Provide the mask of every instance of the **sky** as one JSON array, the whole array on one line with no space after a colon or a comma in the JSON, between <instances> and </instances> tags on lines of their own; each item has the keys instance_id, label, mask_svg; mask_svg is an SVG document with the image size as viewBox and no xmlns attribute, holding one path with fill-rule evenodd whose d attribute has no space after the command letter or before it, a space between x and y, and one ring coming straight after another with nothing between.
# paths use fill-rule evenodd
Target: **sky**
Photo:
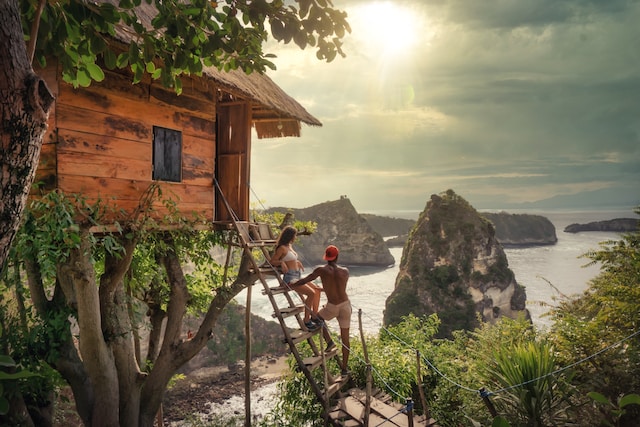
<instances>
[{"instance_id":1,"label":"sky","mask_svg":"<svg viewBox=\"0 0 640 427\"><path fill-rule=\"evenodd\" d=\"M333 0L334 7L346 11L352 32L345 37L343 48L347 56L328 63L317 60L312 49L301 50L294 45L269 46L278 70L267 73L281 87L324 124L321 128L303 125L301 138L253 139L251 163L252 202L271 207L302 208L347 196L358 211L422 210L431 195L452 189L478 209L524 208L533 206L557 208L624 207L634 208L640 203L640 0L397 0L391 1Z\"/></svg>"}]
</instances>

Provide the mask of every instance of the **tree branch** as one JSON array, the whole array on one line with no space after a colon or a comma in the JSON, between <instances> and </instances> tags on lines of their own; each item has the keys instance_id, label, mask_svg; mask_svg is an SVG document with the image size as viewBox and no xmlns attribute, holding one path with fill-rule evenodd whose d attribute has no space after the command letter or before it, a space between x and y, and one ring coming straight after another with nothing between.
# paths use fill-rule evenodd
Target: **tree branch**
<instances>
[{"instance_id":1,"label":"tree branch","mask_svg":"<svg viewBox=\"0 0 640 427\"><path fill-rule=\"evenodd\" d=\"M37 38L41 16L47 1L48 0L40 0L35 10L35 13L31 27L29 43L28 42L27 53L30 63L32 63L34 58L35 51L37 40Z\"/></svg>"}]
</instances>

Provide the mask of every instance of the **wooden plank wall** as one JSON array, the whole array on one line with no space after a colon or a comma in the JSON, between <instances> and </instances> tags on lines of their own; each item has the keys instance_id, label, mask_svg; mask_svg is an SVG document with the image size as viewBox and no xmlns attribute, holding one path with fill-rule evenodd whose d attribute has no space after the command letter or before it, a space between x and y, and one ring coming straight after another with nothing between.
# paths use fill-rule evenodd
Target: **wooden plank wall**
<instances>
[{"instance_id":1,"label":"wooden plank wall","mask_svg":"<svg viewBox=\"0 0 640 427\"><path fill-rule=\"evenodd\" d=\"M91 201L102 199L131 214L139 205L141 198L152 183L152 153L153 127L158 126L181 131L183 144L183 182L158 182L165 198L173 199L184 216L190 216L195 212L210 220L214 217L214 193L213 182L216 151L215 147L216 91L213 82L183 78L184 92L179 96L157 83L146 80L133 86L131 77L124 73L106 71L106 79L100 83L94 83L88 88L76 89L60 81L52 126L57 130L49 143L56 148L47 149L41 164L43 178L50 172L51 152L56 159L57 187L67 193L80 193ZM162 200L155 200L153 210L158 218L163 216L167 211Z\"/></svg>"},{"instance_id":2,"label":"wooden plank wall","mask_svg":"<svg viewBox=\"0 0 640 427\"><path fill-rule=\"evenodd\" d=\"M244 220L249 220L249 188L250 172L251 120L250 107L248 103L238 102L218 105L218 129L217 178L226 199L237 218ZM224 221L230 220L231 216L222 202L218 199L216 220Z\"/></svg>"}]
</instances>

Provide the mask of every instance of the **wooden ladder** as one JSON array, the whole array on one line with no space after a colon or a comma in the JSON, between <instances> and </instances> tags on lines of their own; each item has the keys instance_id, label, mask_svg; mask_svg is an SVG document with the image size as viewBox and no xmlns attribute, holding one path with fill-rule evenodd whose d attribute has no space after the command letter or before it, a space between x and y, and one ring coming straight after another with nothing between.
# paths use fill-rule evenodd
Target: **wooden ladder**
<instances>
[{"instance_id":1,"label":"wooden ladder","mask_svg":"<svg viewBox=\"0 0 640 427\"><path fill-rule=\"evenodd\" d=\"M238 234L239 244L243 249L243 255L246 256L263 287L262 293L268 297L274 309L273 317L277 319L284 333L284 338L296 360L298 369L304 374L318 402L322 404L325 423L335 426L382 426L401 427L436 426L435 420L419 416L408 418L406 414L400 413L401 405L392 404L389 396L376 392L371 399L370 411L364 411L365 397L363 390L345 388L350 379L348 375L333 375L328 368L328 360L335 357L341 367L338 351L340 346L334 346L329 352L321 351L324 346L321 337L322 327L310 332L304 326L304 305L295 303L291 295L292 291L282 279L280 272L267 262L259 265L253 251L259 249L266 260L270 259L270 251L274 248L276 241L268 224L233 220L233 224ZM314 355L304 358L297 347L304 342L308 343ZM292 330L284 320L294 316L300 328ZM317 369L322 369L323 383L319 383L312 373ZM275 287L269 286L266 277L276 277L279 285ZM286 303L283 308L276 298L277 295L283 295ZM320 339L318 344L314 338L317 334Z\"/></svg>"},{"instance_id":2,"label":"wooden ladder","mask_svg":"<svg viewBox=\"0 0 640 427\"><path fill-rule=\"evenodd\" d=\"M243 248L243 255L250 262L250 266L263 286L262 294L268 297L274 310L273 317L278 320L284 334L284 338L296 360L298 370L304 374L317 400L322 406L325 417L331 425L339 426L343 424L329 417L334 396L349 382L349 375L331 374L327 361L335 357L340 365L338 350L340 346L334 346L330 351L323 351L322 327L310 332L304 325L304 304L296 304L291 294L293 292L283 280L279 271L268 262L271 256L270 250L274 249L276 242L269 225L264 223L256 223L232 219L232 223L238 237L238 244ZM311 356L304 357L297 347L306 341L312 352ZM299 328L295 329L289 327L286 323L287 318L295 318ZM258 249L267 261L259 264L254 253ZM276 277L279 286L271 287L267 281L267 277ZM313 374L316 369L321 369L322 384L318 382ZM283 298L276 298L277 294L284 296L285 306L281 306ZM313 338L318 335L319 343Z\"/></svg>"}]
</instances>

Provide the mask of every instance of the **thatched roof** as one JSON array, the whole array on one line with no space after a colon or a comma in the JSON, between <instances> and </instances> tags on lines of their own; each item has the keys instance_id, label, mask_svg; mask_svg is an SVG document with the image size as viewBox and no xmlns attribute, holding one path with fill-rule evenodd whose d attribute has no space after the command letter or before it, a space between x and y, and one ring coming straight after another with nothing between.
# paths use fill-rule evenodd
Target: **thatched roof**
<instances>
[{"instance_id":1,"label":"thatched roof","mask_svg":"<svg viewBox=\"0 0 640 427\"><path fill-rule=\"evenodd\" d=\"M300 122L315 126L322 126L321 122L309 113L293 98L286 93L266 75L255 72L247 74L241 70L233 70L225 72L212 67L204 69L204 74L212 79L217 83L233 92L238 92L245 97L259 103L253 107L254 124L259 138L267 138L287 136L300 136Z\"/></svg>"},{"instance_id":2,"label":"thatched roof","mask_svg":"<svg viewBox=\"0 0 640 427\"><path fill-rule=\"evenodd\" d=\"M265 74L255 72L248 74L241 70L221 71L214 67L205 67L202 78L209 78L222 88L235 95L252 101L253 123L259 138L269 138L289 136L300 136L301 121L311 126L322 126L321 122L311 114L293 98L287 94ZM143 25L151 29L151 20L157 13L155 7L143 1L136 11ZM120 29L116 31L116 37L125 44L130 44L132 36L130 32ZM117 0L95 0L99 2L107 2L117 5Z\"/></svg>"}]
</instances>

